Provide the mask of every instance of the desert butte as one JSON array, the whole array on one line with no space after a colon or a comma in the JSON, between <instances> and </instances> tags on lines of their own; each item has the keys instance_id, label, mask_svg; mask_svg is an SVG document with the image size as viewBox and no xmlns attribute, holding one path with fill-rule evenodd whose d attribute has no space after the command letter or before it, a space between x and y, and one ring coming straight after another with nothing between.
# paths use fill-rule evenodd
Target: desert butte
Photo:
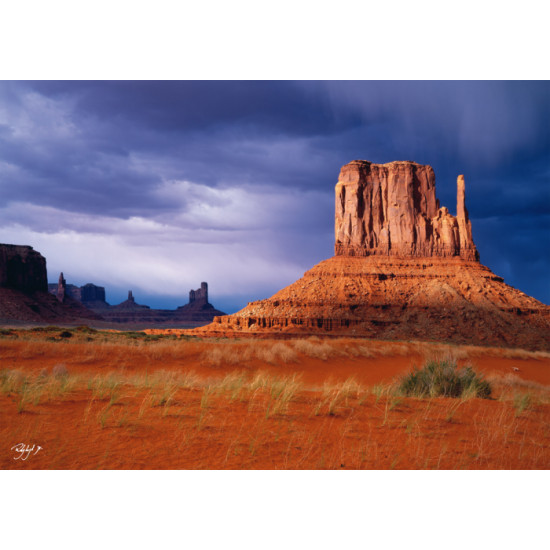
<instances>
[{"instance_id":1,"label":"desert butte","mask_svg":"<svg viewBox=\"0 0 550 550\"><path fill-rule=\"evenodd\" d=\"M335 190L335 256L322 262L307 272L303 278L283 289L269 299L250 303L246 308L232 315L214 318L214 323L198 332L223 335L267 333L348 335L395 340L419 339L467 344L519 347L534 350L550 350L550 307L506 284L502 278L480 263L465 202L465 181L462 175L457 178L457 216L452 216L446 207L441 207L435 193L435 174L431 167L408 161L379 165L364 161L354 161L342 167Z\"/></svg>"}]
</instances>

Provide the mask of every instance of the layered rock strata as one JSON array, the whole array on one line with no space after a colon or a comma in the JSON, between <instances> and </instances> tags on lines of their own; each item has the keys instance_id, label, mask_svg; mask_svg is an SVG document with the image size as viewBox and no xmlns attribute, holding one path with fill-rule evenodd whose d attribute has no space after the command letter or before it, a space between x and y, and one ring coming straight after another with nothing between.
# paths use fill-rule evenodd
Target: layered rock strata
<instances>
[{"instance_id":1,"label":"layered rock strata","mask_svg":"<svg viewBox=\"0 0 550 550\"><path fill-rule=\"evenodd\" d=\"M214 318L214 323L206 327L211 332L228 335L240 332L247 333L315 334L352 335L372 338L405 340L410 339L445 341L483 345L502 345L532 349L550 349L550 308L508 285L488 268L475 261L466 261L459 258L403 258L378 256L366 257L335 256L322 262L307 272L303 277L266 300L253 302L235 315Z\"/></svg>"}]
</instances>

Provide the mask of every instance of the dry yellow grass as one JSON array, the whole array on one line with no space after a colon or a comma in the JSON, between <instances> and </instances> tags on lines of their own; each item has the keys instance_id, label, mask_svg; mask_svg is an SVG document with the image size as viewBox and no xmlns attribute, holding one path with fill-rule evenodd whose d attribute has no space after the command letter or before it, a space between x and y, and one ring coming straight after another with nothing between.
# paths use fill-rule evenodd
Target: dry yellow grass
<instances>
[{"instance_id":1,"label":"dry yellow grass","mask_svg":"<svg viewBox=\"0 0 550 550\"><path fill-rule=\"evenodd\" d=\"M14 415L23 422L32 420L33 425L56 408L52 422L63 412L65 403L81 414L71 436L80 437L83 445L88 434L100 432L94 444L102 444L102 436L123 446L129 437L134 444L147 445L150 437L157 437L156 443L177 450L175 457L189 456L190 463L183 462L183 467L286 467L290 468L391 467L440 468L459 467L541 467L549 452L549 436L546 412L550 397L550 388L511 376L490 377L497 400L429 398L403 398L395 394L392 385L364 386L352 378L339 382L328 381L320 388L304 384L297 375L276 375L266 371L249 372L238 370L205 377L191 371L175 372L161 371L137 374L115 371L98 374L62 374L56 377L51 372L29 375L19 370L0 370L0 390L23 412L30 411L30 415ZM98 456L99 467L109 467L111 463ZM60 460L45 467L62 467L68 465ZM35 408L44 402L53 403L45 409Z\"/></svg>"},{"instance_id":2,"label":"dry yellow grass","mask_svg":"<svg viewBox=\"0 0 550 550\"><path fill-rule=\"evenodd\" d=\"M48 332L19 331L16 337L6 336L0 338L0 358L5 364L11 361L32 360L58 356L62 362L70 358L70 364L91 365L102 365L124 369L139 361L141 365L161 362L180 363L183 368L188 360L198 358L204 365L219 366L238 366L250 361L259 361L269 365L282 365L298 363L304 358L326 361L339 358L351 358L404 357L415 356L423 358L437 356L451 356L460 361L486 357L500 357L508 359L549 360L549 352L533 352L519 349L491 348L423 342L388 342L349 338L322 339L316 336L288 340L212 339L207 342L191 338L181 338L171 335L165 337L135 333L95 332L79 332L75 329L72 338L60 339L54 329Z\"/></svg>"}]
</instances>

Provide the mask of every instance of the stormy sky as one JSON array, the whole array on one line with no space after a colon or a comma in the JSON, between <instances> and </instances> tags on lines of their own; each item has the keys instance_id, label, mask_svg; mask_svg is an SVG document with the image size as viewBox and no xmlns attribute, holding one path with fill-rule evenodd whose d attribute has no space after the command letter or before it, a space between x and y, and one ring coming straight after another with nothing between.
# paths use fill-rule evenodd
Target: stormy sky
<instances>
[{"instance_id":1,"label":"stormy sky","mask_svg":"<svg viewBox=\"0 0 550 550\"><path fill-rule=\"evenodd\" d=\"M334 188L341 165L358 158L380 163L409 159L435 168L437 197L454 214L456 210L456 175L465 174L468 207L481 260L510 284L548 304L550 300L550 82L428 82L396 81L296 82L272 81L16 82L0 82L0 242L31 245L46 257L50 283L63 271L68 282L79 285L89 282L105 286L109 303L120 303L131 288L138 303L171 308L187 303L188 290L208 280L212 304L227 312L236 311L249 301L265 298L300 277L308 268L333 254Z\"/></svg>"}]
</instances>

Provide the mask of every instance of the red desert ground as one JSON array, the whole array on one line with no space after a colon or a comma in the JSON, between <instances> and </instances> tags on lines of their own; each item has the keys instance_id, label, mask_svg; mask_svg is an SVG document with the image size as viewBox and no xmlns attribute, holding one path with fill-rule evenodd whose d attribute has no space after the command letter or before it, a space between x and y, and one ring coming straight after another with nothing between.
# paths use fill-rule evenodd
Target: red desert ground
<instances>
[{"instance_id":1,"label":"red desert ground","mask_svg":"<svg viewBox=\"0 0 550 550\"><path fill-rule=\"evenodd\" d=\"M407 161L379 165L355 160L342 167L335 191L335 254L268 299L252 303L234 315L223 315L208 303L207 286L193 292L179 319L212 322L196 328L166 328L166 313L142 313L131 296L118 311L107 305L89 309L81 293L70 296L62 276L54 293L48 292L45 259L29 246L0 245L0 386L0 439L3 450L0 463L2 469L433 469L542 469L550 465L550 307L507 285L502 278L480 263L465 202L466 182L458 175L456 217L437 201L433 168ZM143 321L149 328L139 331L122 330L126 321Z\"/></svg>"}]
</instances>

